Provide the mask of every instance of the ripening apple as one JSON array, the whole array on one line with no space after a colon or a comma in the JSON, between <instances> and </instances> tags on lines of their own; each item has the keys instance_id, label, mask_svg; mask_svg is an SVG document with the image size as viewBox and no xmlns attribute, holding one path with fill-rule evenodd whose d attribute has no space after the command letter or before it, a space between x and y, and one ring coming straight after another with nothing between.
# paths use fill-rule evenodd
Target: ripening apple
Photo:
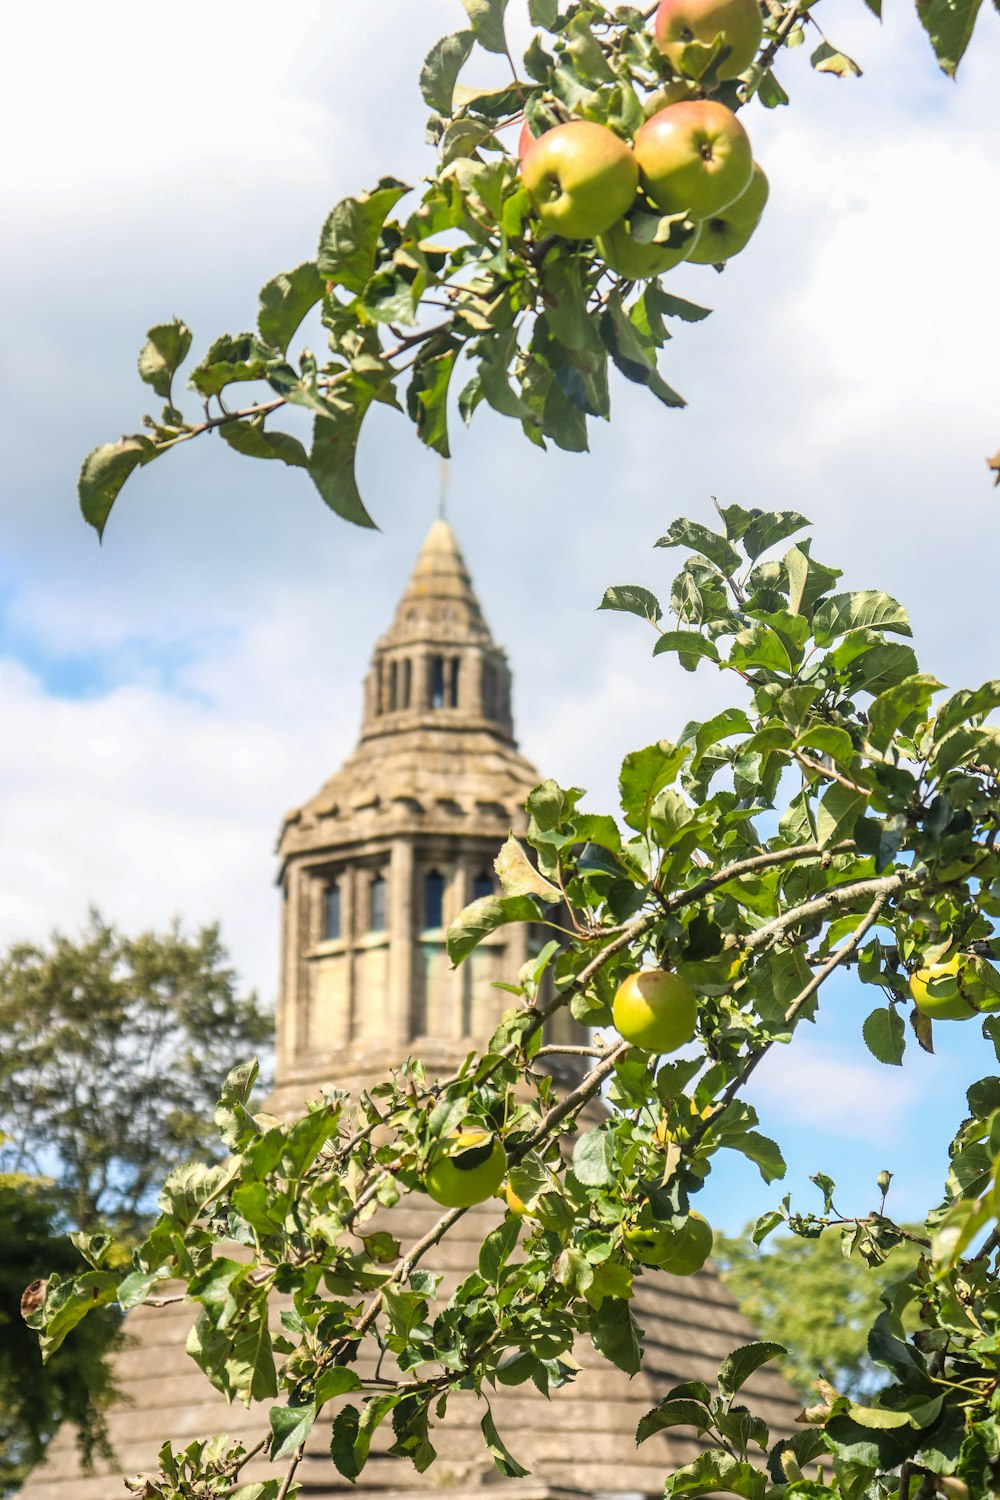
<instances>
[{"instance_id":1,"label":"ripening apple","mask_svg":"<svg viewBox=\"0 0 1000 1500\"><path fill-rule=\"evenodd\" d=\"M744 249L758 225L769 195L768 181L762 169L755 162L750 184L743 194L719 213L701 222L701 234L686 259L699 264L718 264L726 261Z\"/></svg>"},{"instance_id":2,"label":"ripening apple","mask_svg":"<svg viewBox=\"0 0 1000 1500\"><path fill-rule=\"evenodd\" d=\"M544 229L570 239L591 238L609 229L631 207L638 185L638 168L630 147L607 127L586 120L573 120L548 130L533 143L521 163L521 178L531 197Z\"/></svg>"},{"instance_id":3,"label":"ripening apple","mask_svg":"<svg viewBox=\"0 0 1000 1500\"><path fill-rule=\"evenodd\" d=\"M444 1207L470 1207L492 1197L498 1190L507 1170L506 1155L500 1142L491 1133L478 1130L466 1130L455 1133L446 1140L436 1142L432 1148L424 1178L424 1189L433 1200Z\"/></svg>"},{"instance_id":4,"label":"ripening apple","mask_svg":"<svg viewBox=\"0 0 1000 1500\"><path fill-rule=\"evenodd\" d=\"M602 235L595 237L595 248L611 270L630 280L648 279L660 275L691 256L700 235L700 225L691 220L684 220L675 224L671 237L672 243L643 242L633 236L637 220L626 215Z\"/></svg>"},{"instance_id":5,"label":"ripening apple","mask_svg":"<svg viewBox=\"0 0 1000 1500\"><path fill-rule=\"evenodd\" d=\"M644 189L665 214L685 213L700 221L718 214L749 187L754 168L749 138L734 113L725 106L713 100L688 100L669 105L646 121L635 134L634 151Z\"/></svg>"},{"instance_id":6,"label":"ripening apple","mask_svg":"<svg viewBox=\"0 0 1000 1500\"><path fill-rule=\"evenodd\" d=\"M988 1011L996 1010L1000 1002L994 989L975 972L975 961L956 949L946 960L917 969L909 978L909 989L918 1011L932 1019L949 1020L967 1020Z\"/></svg>"},{"instance_id":7,"label":"ripening apple","mask_svg":"<svg viewBox=\"0 0 1000 1500\"><path fill-rule=\"evenodd\" d=\"M684 50L694 43L708 49L720 33L729 52L717 69L716 76L721 79L734 78L743 72L753 60L762 39L763 27L762 14L757 0L660 0L654 24L654 40L658 51L669 60L676 73L684 73Z\"/></svg>"},{"instance_id":8,"label":"ripening apple","mask_svg":"<svg viewBox=\"0 0 1000 1500\"><path fill-rule=\"evenodd\" d=\"M692 1211L682 1227L677 1229L657 1221L644 1209L623 1231L623 1242L628 1253L642 1264L665 1270L674 1275L691 1275L700 1270L711 1253L714 1238L711 1226L701 1214Z\"/></svg>"},{"instance_id":9,"label":"ripening apple","mask_svg":"<svg viewBox=\"0 0 1000 1500\"><path fill-rule=\"evenodd\" d=\"M618 987L612 1005L613 1022L620 1035L631 1044L657 1054L669 1053L689 1042L694 1037L697 1015L697 1000L693 989L687 981L671 971L656 969L630 974Z\"/></svg>"}]
</instances>

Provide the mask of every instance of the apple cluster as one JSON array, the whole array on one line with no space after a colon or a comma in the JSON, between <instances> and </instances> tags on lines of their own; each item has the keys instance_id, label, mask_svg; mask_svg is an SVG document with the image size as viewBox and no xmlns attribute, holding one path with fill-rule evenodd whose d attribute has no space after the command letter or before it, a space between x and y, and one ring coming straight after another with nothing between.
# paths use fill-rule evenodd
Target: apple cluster
<instances>
[{"instance_id":1,"label":"apple cluster","mask_svg":"<svg viewBox=\"0 0 1000 1500\"><path fill-rule=\"evenodd\" d=\"M654 278L683 261L705 264L723 263L746 246L760 219L768 197L767 178L753 158L749 137L734 112L718 100L688 96L685 84L652 95L646 117L630 145L607 126L583 119L570 120L533 137L526 123L520 143L521 175L543 229L568 239L590 239L609 269L630 280ZM712 57L714 75L721 80L738 76L752 62L763 33L759 0L661 0L654 23L655 45L680 80Z\"/></svg>"}]
</instances>

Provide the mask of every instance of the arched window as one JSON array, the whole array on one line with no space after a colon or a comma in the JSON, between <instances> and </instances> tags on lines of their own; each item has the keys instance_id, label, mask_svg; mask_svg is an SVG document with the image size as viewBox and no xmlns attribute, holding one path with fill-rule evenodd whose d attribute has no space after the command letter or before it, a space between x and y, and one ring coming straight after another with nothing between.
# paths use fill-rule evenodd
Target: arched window
<instances>
[{"instance_id":1,"label":"arched window","mask_svg":"<svg viewBox=\"0 0 1000 1500\"><path fill-rule=\"evenodd\" d=\"M381 658L377 661L376 668L376 676L374 692L374 710L376 715L380 715L383 710L382 693L383 695L383 678L382 661Z\"/></svg>"},{"instance_id":2,"label":"arched window","mask_svg":"<svg viewBox=\"0 0 1000 1500\"><path fill-rule=\"evenodd\" d=\"M398 666L396 661L391 661L389 671L389 711L396 711L398 704Z\"/></svg>"},{"instance_id":3,"label":"arched window","mask_svg":"<svg viewBox=\"0 0 1000 1500\"><path fill-rule=\"evenodd\" d=\"M402 708L409 709L411 701L412 675L412 662L410 658L406 658L403 663L402 690Z\"/></svg>"},{"instance_id":4,"label":"arched window","mask_svg":"<svg viewBox=\"0 0 1000 1500\"><path fill-rule=\"evenodd\" d=\"M460 658L456 656L451 658L449 666L448 703L450 708L458 708L458 693L460 662Z\"/></svg>"},{"instance_id":5,"label":"arched window","mask_svg":"<svg viewBox=\"0 0 1000 1500\"><path fill-rule=\"evenodd\" d=\"M484 716L491 719L494 715L494 692L495 676L492 664L484 662L482 668L482 702Z\"/></svg>"},{"instance_id":6,"label":"arched window","mask_svg":"<svg viewBox=\"0 0 1000 1500\"><path fill-rule=\"evenodd\" d=\"M443 909L444 905L445 880L443 875L435 869L427 873L424 880L424 902L423 925L424 929L438 929L444 925Z\"/></svg>"},{"instance_id":7,"label":"arched window","mask_svg":"<svg viewBox=\"0 0 1000 1500\"><path fill-rule=\"evenodd\" d=\"M378 873L372 877L369 887L369 930L373 932L380 932L386 929L386 883L382 874Z\"/></svg>"},{"instance_id":8,"label":"arched window","mask_svg":"<svg viewBox=\"0 0 1000 1500\"><path fill-rule=\"evenodd\" d=\"M341 936L341 892L338 884L334 883L327 886L323 893L322 920L322 936L324 941L332 941L339 940Z\"/></svg>"},{"instance_id":9,"label":"arched window","mask_svg":"<svg viewBox=\"0 0 1000 1500\"><path fill-rule=\"evenodd\" d=\"M437 655L430 658L429 706L434 710L444 708L445 698L445 662L442 656Z\"/></svg>"},{"instance_id":10,"label":"arched window","mask_svg":"<svg viewBox=\"0 0 1000 1500\"><path fill-rule=\"evenodd\" d=\"M487 870L482 870L474 877L473 886L473 899L477 900L492 896L494 892L494 882L493 877Z\"/></svg>"}]
</instances>

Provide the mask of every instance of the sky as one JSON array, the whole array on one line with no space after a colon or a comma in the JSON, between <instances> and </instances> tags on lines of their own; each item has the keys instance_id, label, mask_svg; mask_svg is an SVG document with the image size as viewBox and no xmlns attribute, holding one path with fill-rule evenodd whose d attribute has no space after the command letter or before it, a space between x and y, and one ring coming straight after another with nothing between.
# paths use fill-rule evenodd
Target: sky
<instances>
[{"instance_id":1,"label":"sky","mask_svg":"<svg viewBox=\"0 0 1000 1500\"><path fill-rule=\"evenodd\" d=\"M88 448L134 429L149 403L134 363L148 325L181 315L202 350L217 333L251 327L259 285L310 256L332 203L390 173L414 183L428 167L416 73L430 43L463 23L459 0L373 0L354 8L305 0L279 14L260 0L175 1L170 13L113 0L86 9L58 0L5 17L8 69L0 99L4 339L0 351L0 944L81 927L91 902L126 929L219 920L237 969L269 1001L276 989L278 912L273 846L282 813L311 795L353 746L368 650L386 623L438 504L439 466L399 417L378 411L361 445L359 480L380 531L350 529L325 510L303 473L243 460L213 439L191 444L129 481L100 548L76 510L75 475ZM677 514L711 522L711 500L800 510L815 523L816 555L845 569L847 586L886 588L909 606L923 666L954 687L1000 675L1000 628L994 603L999 518L984 459L1000 445L995 333L1000 312L1000 158L995 81L1000 69L1000 19L987 6L957 84L940 76L907 2L889 0L881 28L860 0L828 0L820 16L829 38L860 62L865 76L848 82L811 73L804 47L778 67L793 108L744 115L772 197L751 247L725 270L679 267L672 288L715 309L706 323L679 329L662 365L690 407L671 413L620 380L586 457L536 452L513 425L481 409L467 433L454 420L448 508L490 623L514 664L520 742L542 774L589 788L594 810L611 809L621 756L722 705L720 685L650 656L651 639L636 619L595 612L606 586L635 581L667 595L676 555L651 548ZM936 1056L889 1071L867 1059L859 1034L870 996L838 986L816 1032L760 1070L754 1093L765 1129L785 1141L795 1202L810 1207L809 1172L842 1173L845 1211L866 1211L879 1168L894 1168L896 1212L913 1215L936 1195L965 1083L997 1065L985 1043L952 1026ZM771 1206L779 1192L736 1163L714 1176L709 1210L726 1229ZM511 0L512 33L524 35L521 0Z\"/></svg>"}]
</instances>

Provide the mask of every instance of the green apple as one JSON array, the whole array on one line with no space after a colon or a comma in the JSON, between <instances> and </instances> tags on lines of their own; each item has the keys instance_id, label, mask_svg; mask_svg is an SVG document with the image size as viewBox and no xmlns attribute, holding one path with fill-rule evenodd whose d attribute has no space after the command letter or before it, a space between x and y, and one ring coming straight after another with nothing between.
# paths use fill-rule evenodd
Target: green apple
<instances>
[{"instance_id":1,"label":"green apple","mask_svg":"<svg viewBox=\"0 0 1000 1500\"><path fill-rule=\"evenodd\" d=\"M612 1005L613 1022L622 1037L631 1044L657 1054L670 1053L693 1039L697 1016L697 999L689 983L673 972L657 969L630 974L618 987Z\"/></svg>"},{"instance_id":2,"label":"green apple","mask_svg":"<svg viewBox=\"0 0 1000 1500\"><path fill-rule=\"evenodd\" d=\"M698 264L719 264L739 253L747 245L759 222L768 198L769 186L763 170L755 163L750 184L743 194L719 213L703 221L699 238L686 258Z\"/></svg>"},{"instance_id":3,"label":"green apple","mask_svg":"<svg viewBox=\"0 0 1000 1500\"><path fill-rule=\"evenodd\" d=\"M700 225L688 219L676 220L671 228L669 242L644 241L635 237L636 230L647 215L625 216L603 234L595 237L595 248L611 270L630 280L648 279L660 275L690 257L700 235Z\"/></svg>"},{"instance_id":4,"label":"green apple","mask_svg":"<svg viewBox=\"0 0 1000 1500\"><path fill-rule=\"evenodd\" d=\"M507 1170L506 1155L500 1142L490 1133L478 1130L459 1131L445 1141L436 1142L432 1148L424 1178L424 1189L433 1200L444 1207L470 1207L492 1197L498 1190Z\"/></svg>"},{"instance_id":5,"label":"green apple","mask_svg":"<svg viewBox=\"0 0 1000 1500\"><path fill-rule=\"evenodd\" d=\"M701 48L709 49L718 35L722 34L728 53L714 75L721 79L731 79L742 73L753 60L762 39L763 27L762 13L757 0L660 0L654 24L654 40L658 51L669 60L676 73L684 74L685 49L695 45L695 58Z\"/></svg>"},{"instance_id":6,"label":"green apple","mask_svg":"<svg viewBox=\"0 0 1000 1500\"><path fill-rule=\"evenodd\" d=\"M949 1020L967 1020L998 1007L998 998L992 986L986 983L975 971L976 960L956 950L944 960L918 969L909 976L910 992L918 1011L932 1019Z\"/></svg>"},{"instance_id":7,"label":"green apple","mask_svg":"<svg viewBox=\"0 0 1000 1500\"><path fill-rule=\"evenodd\" d=\"M665 214L686 213L699 221L717 215L749 187L753 171L753 159L749 138L734 114L725 106L713 100L691 100L671 104L647 120L636 133L634 151L644 189Z\"/></svg>"},{"instance_id":8,"label":"green apple","mask_svg":"<svg viewBox=\"0 0 1000 1500\"><path fill-rule=\"evenodd\" d=\"M675 1275L690 1275L700 1270L711 1253L714 1238L712 1228L702 1215L693 1211L679 1230L661 1223L653 1218L648 1208L644 1208L623 1230L623 1243L630 1256L642 1264L665 1270Z\"/></svg>"},{"instance_id":9,"label":"green apple","mask_svg":"<svg viewBox=\"0 0 1000 1500\"><path fill-rule=\"evenodd\" d=\"M532 143L521 163L521 178L531 197L544 229L570 239L591 238L608 230L631 207L638 185L638 168L630 147L607 127L586 120L574 120L550 129Z\"/></svg>"}]
</instances>

